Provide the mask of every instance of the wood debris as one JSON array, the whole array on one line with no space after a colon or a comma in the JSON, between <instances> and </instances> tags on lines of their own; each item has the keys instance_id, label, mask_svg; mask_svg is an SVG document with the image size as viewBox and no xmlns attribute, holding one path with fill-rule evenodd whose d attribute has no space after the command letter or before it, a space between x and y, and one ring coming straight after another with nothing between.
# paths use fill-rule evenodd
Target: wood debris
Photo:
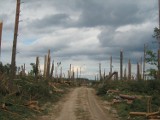
<instances>
[{"instance_id":1,"label":"wood debris","mask_svg":"<svg viewBox=\"0 0 160 120\"><path fill-rule=\"evenodd\" d=\"M49 86L53 87L54 91L60 93L64 93L64 91L58 88L54 85L54 83L49 82L49 84L48 82Z\"/></svg>"},{"instance_id":2,"label":"wood debris","mask_svg":"<svg viewBox=\"0 0 160 120\"><path fill-rule=\"evenodd\" d=\"M147 113L149 112L130 112L129 115L132 116L143 116L147 118L149 120L160 120L160 110L156 112Z\"/></svg>"},{"instance_id":3,"label":"wood debris","mask_svg":"<svg viewBox=\"0 0 160 120\"><path fill-rule=\"evenodd\" d=\"M38 105L38 101L29 101L24 105L27 106L32 109L40 111L38 110L42 110L41 109Z\"/></svg>"},{"instance_id":4,"label":"wood debris","mask_svg":"<svg viewBox=\"0 0 160 120\"><path fill-rule=\"evenodd\" d=\"M123 94L119 94L120 97L124 99L131 100L135 100L136 98L137 97L133 96Z\"/></svg>"}]
</instances>

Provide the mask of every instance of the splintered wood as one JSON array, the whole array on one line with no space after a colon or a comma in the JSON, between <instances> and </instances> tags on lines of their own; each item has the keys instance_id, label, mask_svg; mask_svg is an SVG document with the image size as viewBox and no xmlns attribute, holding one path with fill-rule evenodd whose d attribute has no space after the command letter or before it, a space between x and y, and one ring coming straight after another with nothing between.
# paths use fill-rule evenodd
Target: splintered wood
<instances>
[{"instance_id":1,"label":"splintered wood","mask_svg":"<svg viewBox=\"0 0 160 120\"><path fill-rule=\"evenodd\" d=\"M39 111L42 109L38 106L38 101L29 101L24 105L27 106L32 109Z\"/></svg>"},{"instance_id":2,"label":"splintered wood","mask_svg":"<svg viewBox=\"0 0 160 120\"><path fill-rule=\"evenodd\" d=\"M54 91L59 93L63 93L65 92L61 89L57 88L54 84L55 83L50 82L48 83L50 87L51 86L54 90Z\"/></svg>"},{"instance_id":3,"label":"splintered wood","mask_svg":"<svg viewBox=\"0 0 160 120\"><path fill-rule=\"evenodd\" d=\"M120 91L118 90L109 90L108 89L107 94L114 94L115 96L112 102L112 104L115 104L120 103L124 101L128 103L126 104L132 104L133 100L138 99L138 97L137 96L133 96L132 94L132 96L130 95L120 94Z\"/></svg>"}]
</instances>

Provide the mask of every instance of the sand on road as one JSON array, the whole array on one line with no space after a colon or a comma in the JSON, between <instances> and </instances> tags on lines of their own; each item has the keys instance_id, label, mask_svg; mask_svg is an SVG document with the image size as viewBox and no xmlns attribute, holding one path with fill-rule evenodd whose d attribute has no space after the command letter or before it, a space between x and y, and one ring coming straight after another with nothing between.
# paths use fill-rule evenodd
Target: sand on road
<instances>
[{"instance_id":1,"label":"sand on road","mask_svg":"<svg viewBox=\"0 0 160 120\"><path fill-rule=\"evenodd\" d=\"M109 113L105 108L104 104L102 104L103 102L96 96L95 91L94 89L85 87L80 87L73 89L70 93L66 95L65 99L59 102L58 102L56 106L53 106L53 111L50 115L41 117L41 119L39 118L41 120L117 120L117 118L115 118L111 115Z\"/></svg>"}]
</instances>

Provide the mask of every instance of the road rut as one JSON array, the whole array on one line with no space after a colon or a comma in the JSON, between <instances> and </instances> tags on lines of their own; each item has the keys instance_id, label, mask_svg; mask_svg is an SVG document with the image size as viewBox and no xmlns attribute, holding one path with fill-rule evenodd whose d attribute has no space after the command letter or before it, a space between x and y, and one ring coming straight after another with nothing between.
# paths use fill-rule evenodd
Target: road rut
<instances>
[{"instance_id":1,"label":"road rut","mask_svg":"<svg viewBox=\"0 0 160 120\"><path fill-rule=\"evenodd\" d=\"M74 88L67 96L66 94L66 98L58 103L53 110L53 113L48 116L44 116L43 119L39 119L42 120L118 120L111 115L108 112L105 108L105 107L102 101L96 96L95 91L94 89L85 87Z\"/></svg>"}]
</instances>

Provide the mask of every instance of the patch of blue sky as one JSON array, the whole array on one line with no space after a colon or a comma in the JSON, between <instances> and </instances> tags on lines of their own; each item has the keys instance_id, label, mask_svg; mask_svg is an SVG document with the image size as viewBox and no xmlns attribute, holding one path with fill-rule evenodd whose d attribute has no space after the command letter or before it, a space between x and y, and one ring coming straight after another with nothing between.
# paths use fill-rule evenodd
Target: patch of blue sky
<instances>
[{"instance_id":1,"label":"patch of blue sky","mask_svg":"<svg viewBox=\"0 0 160 120\"><path fill-rule=\"evenodd\" d=\"M12 41L13 41L13 33L7 32L2 32L2 43L3 41L3 40Z\"/></svg>"},{"instance_id":2,"label":"patch of blue sky","mask_svg":"<svg viewBox=\"0 0 160 120\"><path fill-rule=\"evenodd\" d=\"M25 38L24 40L23 38L23 43L26 45L30 45L37 39L31 38Z\"/></svg>"}]
</instances>

